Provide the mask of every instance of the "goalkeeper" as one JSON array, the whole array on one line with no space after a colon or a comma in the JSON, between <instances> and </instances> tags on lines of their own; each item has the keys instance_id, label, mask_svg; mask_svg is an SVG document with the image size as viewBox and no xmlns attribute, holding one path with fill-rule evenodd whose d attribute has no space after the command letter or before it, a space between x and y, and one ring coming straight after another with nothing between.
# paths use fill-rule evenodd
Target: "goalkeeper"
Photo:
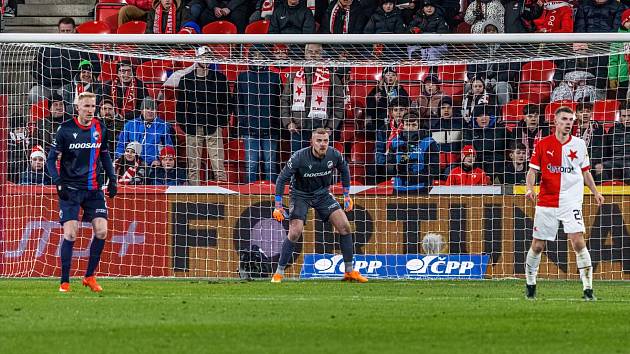
<instances>
[{"instance_id":1,"label":"goalkeeper","mask_svg":"<svg viewBox=\"0 0 630 354\"><path fill-rule=\"evenodd\" d=\"M312 132L310 146L297 151L292 156L280 174L276 182L275 205L273 216L277 221L282 222L285 218L289 217L289 230L287 239L283 243L279 263L276 271L271 281L277 283L281 282L284 276L284 271L289 261L292 257L295 245L302 233L309 208L314 208L322 221L330 220L340 236L340 247L342 252L345 268L344 281L357 281L363 283L368 281L358 271L352 269L353 251L353 241L350 225L346 215L341 209L340 205L329 191L332 180L334 169L338 170L341 174L344 198L344 209L347 213L353 209L353 202L349 195L350 185L350 174L348 166L340 152L329 146L329 132L321 127ZM282 203L282 197L286 183L290 181L290 215L287 215Z\"/></svg>"}]
</instances>

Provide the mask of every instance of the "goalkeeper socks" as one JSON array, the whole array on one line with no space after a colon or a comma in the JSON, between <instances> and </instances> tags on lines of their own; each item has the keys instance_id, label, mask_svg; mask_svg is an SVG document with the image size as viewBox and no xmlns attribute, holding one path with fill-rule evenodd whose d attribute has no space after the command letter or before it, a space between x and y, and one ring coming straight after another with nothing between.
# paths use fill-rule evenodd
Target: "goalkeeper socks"
<instances>
[{"instance_id":1,"label":"goalkeeper socks","mask_svg":"<svg viewBox=\"0 0 630 354\"><path fill-rule=\"evenodd\" d=\"M74 241L69 241L64 238L62 242L60 251L61 265L61 283L69 282L69 277L72 258L73 249Z\"/></svg>"},{"instance_id":2,"label":"goalkeeper socks","mask_svg":"<svg viewBox=\"0 0 630 354\"><path fill-rule=\"evenodd\" d=\"M353 242L352 235L351 234L347 235L340 235L340 246L343 257L345 268L345 272L349 272L353 270L352 259L353 261Z\"/></svg>"},{"instance_id":3,"label":"goalkeeper socks","mask_svg":"<svg viewBox=\"0 0 630 354\"><path fill-rule=\"evenodd\" d=\"M292 256L294 249L295 243L288 238L283 242L279 262L276 271L277 274L284 275L284 271L288 263Z\"/></svg>"},{"instance_id":4,"label":"goalkeeper socks","mask_svg":"<svg viewBox=\"0 0 630 354\"><path fill-rule=\"evenodd\" d=\"M576 262L580 273L580 277L582 281L584 290L588 289L592 289L592 266L590 253L585 246L583 249L576 253Z\"/></svg>"},{"instance_id":5,"label":"goalkeeper socks","mask_svg":"<svg viewBox=\"0 0 630 354\"><path fill-rule=\"evenodd\" d=\"M539 266L541 258L541 253L537 254L530 248L527 254L526 260L525 264L526 280L527 285L536 285L536 279Z\"/></svg>"},{"instance_id":6,"label":"goalkeeper socks","mask_svg":"<svg viewBox=\"0 0 630 354\"><path fill-rule=\"evenodd\" d=\"M105 240L94 237L90 246L90 255L85 277L89 277L93 275L99 263L102 251L104 247Z\"/></svg>"}]
</instances>

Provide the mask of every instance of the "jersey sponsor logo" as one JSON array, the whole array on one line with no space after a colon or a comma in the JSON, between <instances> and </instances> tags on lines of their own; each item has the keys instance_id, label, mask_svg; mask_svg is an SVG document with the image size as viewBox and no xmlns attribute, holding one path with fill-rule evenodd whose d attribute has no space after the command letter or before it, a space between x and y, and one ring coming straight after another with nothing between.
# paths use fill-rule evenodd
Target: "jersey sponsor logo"
<instances>
[{"instance_id":1,"label":"jersey sponsor logo","mask_svg":"<svg viewBox=\"0 0 630 354\"><path fill-rule=\"evenodd\" d=\"M485 273L489 257L485 255L445 255L395 254L375 254L371 255L354 255L353 269L360 271L364 275L371 278L455 278L482 279ZM341 255L325 254L305 254L303 265L300 275L301 278L320 278L341 277L346 268Z\"/></svg>"},{"instance_id":2,"label":"jersey sponsor logo","mask_svg":"<svg viewBox=\"0 0 630 354\"><path fill-rule=\"evenodd\" d=\"M332 170L328 170L326 171L321 172L305 173L303 176L303 177L308 178L316 177L320 177L328 175L332 173Z\"/></svg>"},{"instance_id":3,"label":"jersey sponsor logo","mask_svg":"<svg viewBox=\"0 0 630 354\"><path fill-rule=\"evenodd\" d=\"M328 169L332 169L333 167L333 163L332 161L328 161L327 163L327 167Z\"/></svg>"},{"instance_id":4,"label":"jersey sponsor logo","mask_svg":"<svg viewBox=\"0 0 630 354\"><path fill-rule=\"evenodd\" d=\"M573 173L575 169L573 166L569 167L561 166L557 166L549 164L547 164L547 170L552 173L569 173L567 174Z\"/></svg>"},{"instance_id":5,"label":"jersey sponsor logo","mask_svg":"<svg viewBox=\"0 0 630 354\"><path fill-rule=\"evenodd\" d=\"M69 149L87 149L100 148L101 144L102 143L73 143L69 145Z\"/></svg>"}]
</instances>

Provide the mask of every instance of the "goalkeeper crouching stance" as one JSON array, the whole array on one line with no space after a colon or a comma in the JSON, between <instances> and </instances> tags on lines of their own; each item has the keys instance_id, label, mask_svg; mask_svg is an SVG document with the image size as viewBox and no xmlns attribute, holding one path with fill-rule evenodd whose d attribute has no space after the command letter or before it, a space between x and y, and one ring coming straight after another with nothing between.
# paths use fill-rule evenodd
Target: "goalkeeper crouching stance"
<instances>
[{"instance_id":1,"label":"goalkeeper crouching stance","mask_svg":"<svg viewBox=\"0 0 630 354\"><path fill-rule=\"evenodd\" d=\"M341 153L335 149L329 146L329 135L326 129L319 128L312 132L311 146L295 152L281 172L276 182L275 205L273 216L277 221L282 222L285 218L289 217L289 230L287 239L283 243L279 263L271 282L276 283L281 282L284 276L284 271L293 253L295 245L302 233L309 208L314 208L322 221L330 220L336 230L340 235L340 247L342 252L345 268L344 281L357 281L363 283L369 281L352 267L353 253L353 241L350 225L346 215L339 204L329 190L332 180L334 170L338 169L341 174L344 198L344 209L347 213L353 209L353 202L349 195L350 187L350 174L348 166ZM290 180L290 200L289 215L285 212L282 201L285 186Z\"/></svg>"},{"instance_id":2,"label":"goalkeeper crouching stance","mask_svg":"<svg viewBox=\"0 0 630 354\"><path fill-rule=\"evenodd\" d=\"M108 192L111 199L117 194L116 176L107 145L109 134L103 122L94 117L96 106L96 96L90 92L84 92L78 95L77 116L62 123L57 131L47 159L48 170L55 184L59 198L60 220L64 233L60 249L61 269L61 277L60 292L70 292L70 275L73 247L78 233L80 209L83 209L82 221L92 223L94 235L90 245L89 258L83 284L95 292L102 292L102 287L98 284L94 275L99 263L107 234L107 208L104 194L101 188L100 176L104 168L109 179ZM56 167L59 159L59 173Z\"/></svg>"}]
</instances>

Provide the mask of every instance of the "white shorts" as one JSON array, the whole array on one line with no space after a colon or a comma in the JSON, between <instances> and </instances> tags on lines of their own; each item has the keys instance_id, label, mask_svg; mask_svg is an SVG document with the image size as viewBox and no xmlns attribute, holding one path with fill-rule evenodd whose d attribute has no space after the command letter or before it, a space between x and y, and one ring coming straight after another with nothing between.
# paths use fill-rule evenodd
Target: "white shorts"
<instances>
[{"instance_id":1,"label":"white shorts","mask_svg":"<svg viewBox=\"0 0 630 354\"><path fill-rule=\"evenodd\" d=\"M559 222L562 222L564 231L566 233L572 233L585 232L585 228L582 213L581 206L574 205L569 207L560 207L556 208L552 207L548 207L536 206L534 221L533 237L540 240L555 241L559 226Z\"/></svg>"}]
</instances>

